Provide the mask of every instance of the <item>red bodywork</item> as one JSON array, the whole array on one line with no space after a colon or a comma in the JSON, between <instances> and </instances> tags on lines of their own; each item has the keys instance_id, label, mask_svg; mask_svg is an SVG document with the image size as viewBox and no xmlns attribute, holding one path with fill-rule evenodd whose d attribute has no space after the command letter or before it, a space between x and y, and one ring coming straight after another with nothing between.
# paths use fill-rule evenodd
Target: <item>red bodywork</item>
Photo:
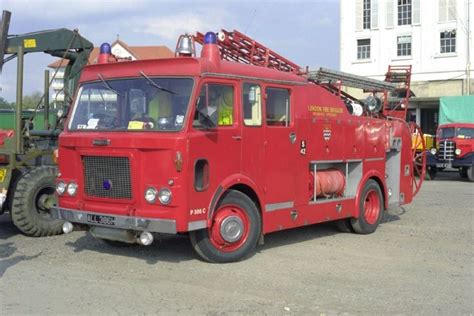
<instances>
[{"instance_id":1,"label":"red bodywork","mask_svg":"<svg viewBox=\"0 0 474 316\"><path fill-rule=\"evenodd\" d=\"M446 140L450 140L456 142L456 148L461 149L461 154L456 156L457 159L462 158L473 153L474 151L474 138L468 137L460 137L456 136L451 138L444 138L440 137L441 135L441 129L450 128L467 128L474 129L474 124L470 123L452 123L448 124L444 124L438 127L437 134L437 139L436 139L438 143Z\"/></svg>"},{"instance_id":2,"label":"red bodywork","mask_svg":"<svg viewBox=\"0 0 474 316\"><path fill-rule=\"evenodd\" d=\"M301 76L260 67L210 59L192 57L126 62L87 66L81 76L80 83L96 81L99 73L106 79L139 77L139 71L145 71L148 76L190 77L194 79L194 87L184 127L181 131L168 133L136 131L116 132L70 131L66 128L59 138L59 180L67 182L75 181L79 188L75 196L60 195L59 207L66 209L132 217L171 220L176 222L176 233L210 226L209 221L219 199L226 190L233 188L245 193L253 199L260 210L264 234L279 230L338 219L359 216L359 193L369 178L375 179L382 189L386 208L390 202L388 179L396 178L389 190L401 195L398 205L412 202L413 189L411 181L412 169L411 135L404 121L352 116L340 98ZM83 155L129 157L133 199L123 200L85 196L83 168L81 159ZM290 89L290 126L267 127L264 121L260 127L246 126L242 123L241 91L243 82L258 83L264 92L266 87ZM204 83L224 83L234 86L234 103L233 126L207 130L193 128L192 116L200 88ZM331 200L313 202L307 176L316 162L324 166L345 165L352 166L360 171L344 182L350 194ZM169 205L149 204L144 199L144 192L148 186L170 188L174 197ZM194 185L194 169L197 160L203 158L208 160L209 186L203 191L197 192ZM394 139L400 140L401 146L395 167L389 170L386 161ZM108 140L108 146L94 146L93 141L99 139ZM290 135L295 135L296 141L290 142ZM265 119L265 97L262 112ZM303 140L305 144L304 154L301 149ZM297 216L291 216L297 210Z\"/></svg>"}]
</instances>

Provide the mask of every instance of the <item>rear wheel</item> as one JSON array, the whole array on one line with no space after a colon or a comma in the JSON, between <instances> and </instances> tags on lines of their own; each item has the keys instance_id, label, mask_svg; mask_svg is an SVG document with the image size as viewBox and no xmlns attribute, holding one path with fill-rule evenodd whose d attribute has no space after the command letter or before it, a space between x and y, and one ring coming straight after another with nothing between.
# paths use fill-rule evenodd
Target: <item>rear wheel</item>
<instances>
[{"instance_id":1,"label":"rear wheel","mask_svg":"<svg viewBox=\"0 0 474 316\"><path fill-rule=\"evenodd\" d=\"M240 192L232 190L225 194L214 211L209 227L205 229L190 232L190 240L196 252L205 260L211 262L221 263L238 261L253 252L255 248L261 233L261 220L259 212L253 201L247 196Z\"/></svg>"},{"instance_id":2,"label":"rear wheel","mask_svg":"<svg viewBox=\"0 0 474 316\"><path fill-rule=\"evenodd\" d=\"M346 219L341 219L334 222L334 224L337 230L344 233L353 233L354 231L351 224L351 219L349 218L344 218Z\"/></svg>"},{"instance_id":3,"label":"rear wheel","mask_svg":"<svg viewBox=\"0 0 474 316\"><path fill-rule=\"evenodd\" d=\"M352 218L351 221L352 227L356 233L363 234L369 234L374 232L377 228L382 218L383 212L383 198L381 190L377 182L373 180L368 180L365 185L359 197L359 214L358 218Z\"/></svg>"},{"instance_id":4,"label":"rear wheel","mask_svg":"<svg viewBox=\"0 0 474 316\"><path fill-rule=\"evenodd\" d=\"M62 233L63 220L51 219L50 209L55 203L55 181L57 174L57 168L49 166L42 166L33 169L29 172L23 175L18 181L13 197L11 213L12 219L16 227L26 235L37 237L56 235Z\"/></svg>"}]
</instances>

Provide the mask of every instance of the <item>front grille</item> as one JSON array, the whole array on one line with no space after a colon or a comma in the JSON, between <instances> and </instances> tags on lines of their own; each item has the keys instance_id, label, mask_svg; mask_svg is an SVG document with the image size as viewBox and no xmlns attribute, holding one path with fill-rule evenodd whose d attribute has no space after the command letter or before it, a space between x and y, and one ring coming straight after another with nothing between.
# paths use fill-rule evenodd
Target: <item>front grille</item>
<instances>
[{"instance_id":1,"label":"front grille","mask_svg":"<svg viewBox=\"0 0 474 316\"><path fill-rule=\"evenodd\" d=\"M89 196L104 198L121 199L132 199L130 169L130 163L128 157L116 157L94 156L82 156L83 171L85 187L85 194Z\"/></svg>"},{"instance_id":2,"label":"front grille","mask_svg":"<svg viewBox=\"0 0 474 316\"><path fill-rule=\"evenodd\" d=\"M441 141L439 145L439 154L438 156L439 160L446 161L453 161L454 157L455 147L455 143L452 141Z\"/></svg>"}]
</instances>

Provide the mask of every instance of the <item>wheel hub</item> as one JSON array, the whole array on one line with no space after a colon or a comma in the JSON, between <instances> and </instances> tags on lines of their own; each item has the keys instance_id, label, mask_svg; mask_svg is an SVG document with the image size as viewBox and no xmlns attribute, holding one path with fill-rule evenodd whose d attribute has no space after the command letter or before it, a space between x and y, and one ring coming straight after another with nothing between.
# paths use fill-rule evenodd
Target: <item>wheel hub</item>
<instances>
[{"instance_id":1,"label":"wheel hub","mask_svg":"<svg viewBox=\"0 0 474 316\"><path fill-rule=\"evenodd\" d=\"M234 242L238 240L242 237L244 229L244 224L242 220L238 217L236 216L227 216L222 222L220 226L220 232L221 236L225 241L230 243Z\"/></svg>"}]
</instances>

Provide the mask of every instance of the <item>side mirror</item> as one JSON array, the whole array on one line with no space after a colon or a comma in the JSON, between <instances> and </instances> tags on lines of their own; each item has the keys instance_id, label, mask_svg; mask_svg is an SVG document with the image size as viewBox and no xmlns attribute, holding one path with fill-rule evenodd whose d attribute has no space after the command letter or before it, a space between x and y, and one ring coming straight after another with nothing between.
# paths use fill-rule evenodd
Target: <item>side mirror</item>
<instances>
[{"instance_id":1,"label":"side mirror","mask_svg":"<svg viewBox=\"0 0 474 316\"><path fill-rule=\"evenodd\" d=\"M208 106L203 102L199 102L199 100L198 100L196 108L198 112L198 118L200 126L207 129L214 128L218 126L218 112L217 107L212 106Z\"/></svg>"}]
</instances>

